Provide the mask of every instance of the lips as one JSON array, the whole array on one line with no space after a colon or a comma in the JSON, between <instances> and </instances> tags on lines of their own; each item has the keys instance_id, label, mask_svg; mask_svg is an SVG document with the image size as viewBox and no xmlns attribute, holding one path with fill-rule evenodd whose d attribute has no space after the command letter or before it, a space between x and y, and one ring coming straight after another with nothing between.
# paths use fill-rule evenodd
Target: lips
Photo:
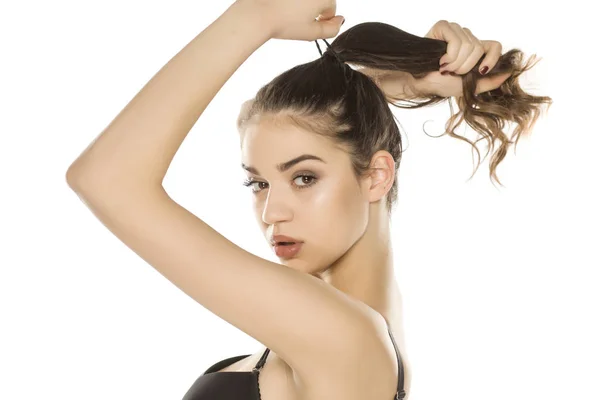
<instances>
[{"instance_id":1,"label":"lips","mask_svg":"<svg viewBox=\"0 0 600 400\"><path fill-rule=\"evenodd\" d=\"M281 244L289 244L302 243L303 241L299 239L284 235L274 235L271 241L271 245L273 246Z\"/></svg>"},{"instance_id":2,"label":"lips","mask_svg":"<svg viewBox=\"0 0 600 400\"><path fill-rule=\"evenodd\" d=\"M273 250L278 257L287 259L295 257L299 253L302 248L303 244L302 242L297 242L290 244L277 244L273 246Z\"/></svg>"},{"instance_id":3,"label":"lips","mask_svg":"<svg viewBox=\"0 0 600 400\"><path fill-rule=\"evenodd\" d=\"M291 258L297 255L300 251L303 246L303 242L302 240L285 235L275 235L272 237L271 244L273 249L277 256L285 259Z\"/></svg>"}]
</instances>

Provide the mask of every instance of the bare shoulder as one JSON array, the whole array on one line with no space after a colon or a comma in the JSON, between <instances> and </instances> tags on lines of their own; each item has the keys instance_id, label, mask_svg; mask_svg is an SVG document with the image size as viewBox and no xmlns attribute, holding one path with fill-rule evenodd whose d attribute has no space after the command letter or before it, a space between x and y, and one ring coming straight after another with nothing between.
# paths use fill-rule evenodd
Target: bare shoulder
<instances>
[{"instance_id":1,"label":"bare shoulder","mask_svg":"<svg viewBox=\"0 0 600 400\"><path fill-rule=\"evenodd\" d=\"M364 331L362 340L358 341L353 349L343 354L334 355L325 365L317 366L310 373L300 376L292 371L294 379L297 400L327 399L360 400L368 399L377 400L393 400L396 393L398 380L398 359L393 345L391 341L385 319L378 312L369 313L373 323L369 325L374 329Z\"/></svg>"}]
</instances>

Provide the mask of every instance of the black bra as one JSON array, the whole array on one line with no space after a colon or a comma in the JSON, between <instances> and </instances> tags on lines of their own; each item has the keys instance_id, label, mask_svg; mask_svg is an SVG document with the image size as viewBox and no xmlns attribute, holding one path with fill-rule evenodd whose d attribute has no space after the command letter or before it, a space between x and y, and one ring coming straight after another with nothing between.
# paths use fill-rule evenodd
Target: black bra
<instances>
[{"instance_id":1,"label":"black bra","mask_svg":"<svg viewBox=\"0 0 600 400\"><path fill-rule=\"evenodd\" d=\"M270 348L267 348L255 366L251 371L219 371L222 369L236 362L252 355L253 354L235 356L220 361L214 364L210 367L193 383L184 396L182 400L261 400L259 382L258 380L260 372L265 363L270 352ZM397 391L393 400L403 400L406 394L404 390L404 370L400 354L393 336L388 325L388 331L397 355L398 365L398 380Z\"/></svg>"}]
</instances>

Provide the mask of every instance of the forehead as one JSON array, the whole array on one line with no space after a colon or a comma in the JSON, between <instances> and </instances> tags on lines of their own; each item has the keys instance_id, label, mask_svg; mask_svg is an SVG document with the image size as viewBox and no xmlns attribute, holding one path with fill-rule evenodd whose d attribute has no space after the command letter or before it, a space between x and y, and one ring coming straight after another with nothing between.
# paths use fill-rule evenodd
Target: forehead
<instances>
[{"instance_id":1,"label":"forehead","mask_svg":"<svg viewBox=\"0 0 600 400\"><path fill-rule=\"evenodd\" d=\"M240 136L242 160L245 164L255 164L264 159L279 160L286 160L304 153L310 153L324 157L331 157L336 150L329 138L304 129L284 119L262 118L258 121L249 125Z\"/></svg>"}]
</instances>

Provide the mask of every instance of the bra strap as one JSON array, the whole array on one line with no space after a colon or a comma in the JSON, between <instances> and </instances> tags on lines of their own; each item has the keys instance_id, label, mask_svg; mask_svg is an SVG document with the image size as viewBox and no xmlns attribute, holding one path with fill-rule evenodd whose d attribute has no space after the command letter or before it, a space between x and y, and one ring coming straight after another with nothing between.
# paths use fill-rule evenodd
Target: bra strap
<instances>
[{"instance_id":1,"label":"bra strap","mask_svg":"<svg viewBox=\"0 0 600 400\"><path fill-rule=\"evenodd\" d=\"M253 369L252 372L256 372L260 371L266 362L268 356L270 352L270 349L268 348L267 347L265 351L259 360L256 365Z\"/></svg>"},{"instance_id":2,"label":"bra strap","mask_svg":"<svg viewBox=\"0 0 600 400\"><path fill-rule=\"evenodd\" d=\"M398 365L398 381L397 392L395 396L394 400L403 400L406 394L404 390L404 370L403 365L399 351L395 340L388 324L388 332L392 341L396 353ZM270 352L270 348L266 348L266 349L254 368L253 368L252 372L257 372L261 370L265 364L267 359Z\"/></svg>"},{"instance_id":3,"label":"bra strap","mask_svg":"<svg viewBox=\"0 0 600 400\"><path fill-rule=\"evenodd\" d=\"M404 390L404 370L402 361L401 356L397 347L397 345L390 329L389 324L388 325L388 332L392 341L397 356L398 366L398 383L397 392L394 400L400 400L404 398L406 394Z\"/></svg>"}]
</instances>

